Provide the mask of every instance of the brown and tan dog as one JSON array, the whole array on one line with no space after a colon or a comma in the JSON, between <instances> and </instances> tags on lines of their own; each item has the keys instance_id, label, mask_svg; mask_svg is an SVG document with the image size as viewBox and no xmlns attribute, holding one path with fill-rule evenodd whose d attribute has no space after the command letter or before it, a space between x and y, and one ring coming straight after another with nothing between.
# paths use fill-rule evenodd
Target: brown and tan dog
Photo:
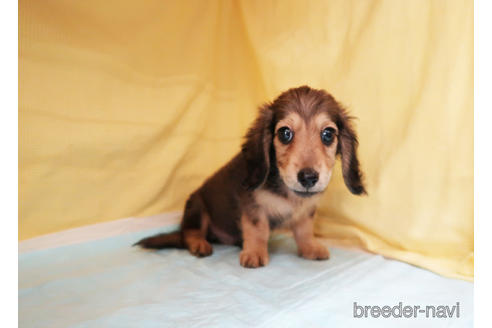
<instances>
[{"instance_id":1,"label":"brown and tan dog","mask_svg":"<svg viewBox=\"0 0 492 328\"><path fill-rule=\"evenodd\" d=\"M356 154L357 138L346 110L326 91L303 86L285 91L273 102L262 106L258 117L248 132L241 151L229 162L208 179L188 198L179 231L145 238L135 244L147 248L159 249L171 247L186 248L198 257L212 255L211 242L241 246L240 264L245 267L254 268L268 264L269 260L267 244L271 230L280 227L291 227L300 255L308 259L319 260L329 259L329 251L313 237L313 218L318 201L330 180L337 155L341 156L343 176L346 185L353 194L365 194L365 190Z\"/></svg>"}]
</instances>

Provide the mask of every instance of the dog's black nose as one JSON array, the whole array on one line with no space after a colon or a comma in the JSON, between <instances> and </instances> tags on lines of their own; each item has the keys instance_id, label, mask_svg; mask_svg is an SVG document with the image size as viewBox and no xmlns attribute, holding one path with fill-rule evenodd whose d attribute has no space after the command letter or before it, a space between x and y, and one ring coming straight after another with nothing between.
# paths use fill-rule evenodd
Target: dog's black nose
<instances>
[{"instance_id":1,"label":"dog's black nose","mask_svg":"<svg viewBox=\"0 0 492 328\"><path fill-rule=\"evenodd\" d=\"M310 168L304 168L298 172L298 180L301 184L302 186L306 188L310 188L314 186L318 180L319 177L318 172Z\"/></svg>"}]
</instances>

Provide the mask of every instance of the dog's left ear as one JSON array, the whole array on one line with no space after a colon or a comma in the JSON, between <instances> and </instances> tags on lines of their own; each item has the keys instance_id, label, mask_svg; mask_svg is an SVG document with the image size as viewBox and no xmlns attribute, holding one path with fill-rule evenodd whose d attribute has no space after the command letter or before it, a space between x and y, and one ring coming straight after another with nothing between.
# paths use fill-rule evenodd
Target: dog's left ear
<instances>
[{"instance_id":1,"label":"dog's left ear","mask_svg":"<svg viewBox=\"0 0 492 328\"><path fill-rule=\"evenodd\" d=\"M360 169L359 161L357 157L357 152L358 142L356 133L351 123L352 117L348 116L344 109L341 109L337 124L339 131L339 139L336 153L341 155L343 179L350 192L357 195L367 194L362 179L363 178Z\"/></svg>"},{"instance_id":2,"label":"dog's left ear","mask_svg":"<svg viewBox=\"0 0 492 328\"><path fill-rule=\"evenodd\" d=\"M270 150L272 145L273 133L273 111L268 103L260 108L259 114L253 125L248 131L246 135L246 139L242 146L242 152L247 164L247 176L243 183L244 186L249 190L253 190L259 187L266 181L270 168Z\"/></svg>"}]
</instances>

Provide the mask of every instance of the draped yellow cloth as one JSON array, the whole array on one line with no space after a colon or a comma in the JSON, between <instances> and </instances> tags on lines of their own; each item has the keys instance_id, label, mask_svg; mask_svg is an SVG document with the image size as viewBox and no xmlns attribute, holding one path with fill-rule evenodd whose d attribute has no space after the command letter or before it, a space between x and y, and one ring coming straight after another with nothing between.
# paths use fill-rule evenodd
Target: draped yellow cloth
<instances>
[{"instance_id":1,"label":"draped yellow cloth","mask_svg":"<svg viewBox=\"0 0 492 328\"><path fill-rule=\"evenodd\" d=\"M328 90L358 118L356 123L360 141L359 155L370 195L356 198L344 187L339 165L318 211L317 234L426 268L446 276L473 280L473 2L452 0L324 1L212 1L117 1L19 0L19 228L21 240L64 229L131 216L141 216L181 209L188 194L238 150L243 135L255 116L258 105L275 97L283 90L304 84Z\"/></svg>"}]
</instances>

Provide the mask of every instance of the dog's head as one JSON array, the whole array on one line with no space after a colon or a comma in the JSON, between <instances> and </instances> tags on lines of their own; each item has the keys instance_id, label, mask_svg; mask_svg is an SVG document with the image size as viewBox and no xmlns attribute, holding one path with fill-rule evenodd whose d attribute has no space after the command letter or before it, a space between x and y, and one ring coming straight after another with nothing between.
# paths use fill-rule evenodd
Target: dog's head
<instances>
[{"instance_id":1,"label":"dog's head","mask_svg":"<svg viewBox=\"0 0 492 328\"><path fill-rule=\"evenodd\" d=\"M248 170L248 175L244 184L250 189L254 189L264 184L269 174L277 169L280 178L288 189L300 196L307 197L324 191L330 180L337 155L341 156L343 176L346 185L351 192L358 195L366 193L362 178L356 151L358 143L356 135L351 123L351 118L343 107L329 94L323 90L317 90L306 86L290 89L282 94L272 103L264 105L261 109L258 117L246 136L246 140L242 147L242 151L246 159Z\"/></svg>"}]
</instances>

